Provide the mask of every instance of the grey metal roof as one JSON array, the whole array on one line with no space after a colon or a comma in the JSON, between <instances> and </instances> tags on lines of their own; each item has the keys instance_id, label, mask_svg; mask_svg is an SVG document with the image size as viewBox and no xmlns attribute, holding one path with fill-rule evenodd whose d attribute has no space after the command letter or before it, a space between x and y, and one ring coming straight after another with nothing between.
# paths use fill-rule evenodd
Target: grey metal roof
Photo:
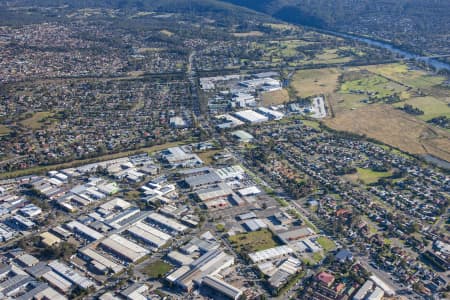
<instances>
[{"instance_id":1,"label":"grey metal roof","mask_svg":"<svg viewBox=\"0 0 450 300\"><path fill-rule=\"evenodd\" d=\"M221 181L221 179L216 173L212 172L211 173L205 174L202 175L189 177L185 179L185 182L191 187L201 186L202 185L213 184Z\"/></svg>"}]
</instances>

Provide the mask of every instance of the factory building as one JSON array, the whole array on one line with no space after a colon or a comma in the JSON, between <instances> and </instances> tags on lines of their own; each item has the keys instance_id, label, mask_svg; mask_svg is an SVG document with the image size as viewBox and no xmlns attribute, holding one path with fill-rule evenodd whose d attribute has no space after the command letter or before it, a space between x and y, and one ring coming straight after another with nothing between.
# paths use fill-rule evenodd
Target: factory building
<instances>
[{"instance_id":1,"label":"factory building","mask_svg":"<svg viewBox=\"0 0 450 300\"><path fill-rule=\"evenodd\" d=\"M243 292L239 289L214 276L209 276L208 274L202 281L202 285L208 287L230 299L236 300L240 298L242 296Z\"/></svg>"},{"instance_id":2,"label":"factory building","mask_svg":"<svg viewBox=\"0 0 450 300\"><path fill-rule=\"evenodd\" d=\"M72 283L84 289L94 286L94 283L90 280L73 269L64 264L57 261L53 261L48 264L48 266L53 269L52 270L66 279Z\"/></svg>"},{"instance_id":3,"label":"factory building","mask_svg":"<svg viewBox=\"0 0 450 300\"><path fill-rule=\"evenodd\" d=\"M134 262L140 259L149 253L150 251L142 247L137 244L126 239L116 234L113 234L105 239L101 242L101 246L107 250L111 251L115 255L124 259L131 262Z\"/></svg>"},{"instance_id":4,"label":"factory building","mask_svg":"<svg viewBox=\"0 0 450 300\"><path fill-rule=\"evenodd\" d=\"M207 173L195 176L191 176L184 179L184 184L185 182L186 186L193 190L201 188L220 183L222 181L220 177L214 171L210 171Z\"/></svg>"},{"instance_id":5,"label":"factory building","mask_svg":"<svg viewBox=\"0 0 450 300\"><path fill-rule=\"evenodd\" d=\"M215 171L219 177L223 180L235 178L233 179L242 179L244 174L245 174L245 171L241 166L237 165L233 165L235 166L231 166L218 169Z\"/></svg>"},{"instance_id":6,"label":"factory building","mask_svg":"<svg viewBox=\"0 0 450 300\"><path fill-rule=\"evenodd\" d=\"M269 118L269 120L281 120L284 116L284 114L278 111L273 110L263 107L259 107L257 110L258 113L260 113Z\"/></svg>"},{"instance_id":7,"label":"factory building","mask_svg":"<svg viewBox=\"0 0 450 300\"><path fill-rule=\"evenodd\" d=\"M27 273L28 273L37 279L43 279L53 287L63 293L67 293L72 287L72 283L56 273L44 262L40 262L32 267L26 269Z\"/></svg>"},{"instance_id":8,"label":"factory building","mask_svg":"<svg viewBox=\"0 0 450 300\"><path fill-rule=\"evenodd\" d=\"M79 251L79 256L83 259L87 261L96 269L102 273L108 273L110 269L114 274L121 272L124 268L123 266L114 262L107 258L90 248L86 248Z\"/></svg>"},{"instance_id":9,"label":"factory building","mask_svg":"<svg viewBox=\"0 0 450 300\"><path fill-rule=\"evenodd\" d=\"M148 221L164 228L166 228L171 231L177 233L182 233L184 232L189 228L173 219L169 218L166 217L158 213L151 213L147 218Z\"/></svg>"},{"instance_id":10,"label":"factory building","mask_svg":"<svg viewBox=\"0 0 450 300\"><path fill-rule=\"evenodd\" d=\"M176 264L179 265L183 266L184 265L190 265L193 261L193 260L190 256L186 255L185 255L177 251L172 251L168 253L167 258Z\"/></svg>"},{"instance_id":11,"label":"factory building","mask_svg":"<svg viewBox=\"0 0 450 300\"><path fill-rule=\"evenodd\" d=\"M251 219L244 222L243 225L247 230L247 231L252 232L267 228L268 226L264 221L258 218L254 218L256 219Z\"/></svg>"},{"instance_id":12,"label":"factory building","mask_svg":"<svg viewBox=\"0 0 450 300\"><path fill-rule=\"evenodd\" d=\"M140 209L135 207L130 207L119 213L106 221L105 223L111 227L117 229L121 228L121 227L130 222L127 222L137 216L140 212Z\"/></svg>"},{"instance_id":13,"label":"factory building","mask_svg":"<svg viewBox=\"0 0 450 300\"><path fill-rule=\"evenodd\" d=\"M254 139L254 137L250 134L247 132L243 130L239 130L232 132L231 135L240 142L243 143L249 143L253 141Z\"/></svg>"},{"instance_id":14,"label":"factory building","mask_svg":"<svg viewBox=\"0 0 450 300\"><path fill-rule=\"evenodd\" d=\"M38 216L42 213L42 209L33 204L28 204L19 210L20 213L24 216L30 218L34 218Z\"/></svg>"},{"instance_id":15,"label":"factory building","mask_svg":"<svg viewBox=\"0 0 450 300\"><path fill-rule=\"evenodd\" d=\"M203 164L202 160L195 154L186 152L180 147L174 147L161 151L161 156L163 160L169 164L174 168L181 167L185 168L188 167L192 167L199 166Z\"/></svg>"},{"instance_id":16,"label":"factory building","mask_svg":"<svg viewBox=\"0 0 450 300\"><path fill-rule=\"evenodd\" d=\"M150 245L155 248L159 248L165 245L172 237L169 235L142 222L138 222L126 230L134 237Z\"/></svg>"},{"instance_id":17,"label":"factory building","mask_svg":"<svg viewBox=\"0 0 450 300\"><path fill-rule=\"evenodd\" d=\"M24 230L30 230L37 225L32 221L20 215L16 215L12 217L5 221L5 224L14 229L19 231Z\"/></svg>"},{"instance_id":18,"label":"factory building","mask_svg":"<svg viewBox=\"0 0 450 300\"><path fill-rule=\"evenodd\" d=\"M252 253L249 254L249 257L253 263L259 263L265 261L281 258L287 256L295 251L291 248L287 246L283 245L284 246L279 246L260 251Z\"/></svg>"},{"instance_id":19,"label":"factory building","mask_svg":"<svg viewBox=\"0 0 450 300\"><path fill-rule=\"evenodd\" d=\"M203 279L204 278L209 275L214 276L222 270L229 267L234 264L234 258L231 256L220 250L211 250L197 259L188 266L183 266L170 274L165 278L170 282L174 283L186 291L191 291L194 287L194 285L200 286Z\"/></svg>"},{"instance_id":20,"label":"factory building","mask_svg":"<svg viewBox=\"0 0 450 300\"><path fill-rule=\"evenodd\" d=\"M242 110L244 111L239 111L234 113L235 116L239 119L247 123L254 124L265 122L269 121L268 117L267 117L252 110Z\"/></svg>"},{"instance_id":21,"label":"factory building","mask_svg":"<svg viewBox=\"0 0 450 300\"><path fill-rule=\"evenodd\" d=\"M68 223L65 226L75 234L76 234L87 240L91 241L95 241L103 238L105 236L104 235L93 229L77 221L72 221Z\"/></svg>"}]
</instances>

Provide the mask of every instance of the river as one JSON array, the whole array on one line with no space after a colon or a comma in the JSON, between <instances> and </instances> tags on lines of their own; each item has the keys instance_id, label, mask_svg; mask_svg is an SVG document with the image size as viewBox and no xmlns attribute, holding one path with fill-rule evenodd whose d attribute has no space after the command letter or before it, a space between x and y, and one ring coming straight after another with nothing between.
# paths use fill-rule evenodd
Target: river
<instances>
[{"instance_id":1,"label":"river","mask_svg":"<svg viewBox=\"0 0 450 300\"><path fill-rule=\"evenodd\" d=\"M413 59L417 61L423 62L432 67L437 71L444 70L450 72L450 64L445 63L431 58L424 57L420 55L414 53L399 49L399 48L388 43L354 35L325 30L320 30L326 33L344 38L356 40L367 44L373 46L386 49L390 51L407 59Z\"/></svg>"}]
</instances>

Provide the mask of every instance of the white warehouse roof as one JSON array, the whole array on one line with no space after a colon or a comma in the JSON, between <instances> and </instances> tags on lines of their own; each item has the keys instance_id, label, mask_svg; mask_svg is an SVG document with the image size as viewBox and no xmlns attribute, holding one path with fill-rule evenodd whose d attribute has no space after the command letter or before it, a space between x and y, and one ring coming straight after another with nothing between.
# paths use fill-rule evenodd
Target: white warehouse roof
<instances>
[{"instance_id":1,"label":"white warehouse roof","mask_svg":"<svg viewBox=\"0 0 450 300\"><path fill-rule=\"evenodd\" d=\"M87 236L88 237L93 240L97 240L101 239L105 236L104 235L93 229L77 221L72 221L66 224L67 228L74 232L75 233L80 233Z\"/></svg>"},{"instance_id":2,"label":"white warehouse roof","mask_svg":"<svg viewBox=\"0 0 450 300\"><path fill-rule=\"evenodd\" d=\"M184 225L181 224L173 219L169 218L157 213L152 213L146 218L151 221L158 223L160 225L165 226L171 229L172 230L180 233L185 231L189 228Z\"/></svg>"},{"instance_id":3,"label":"white warehouse roof","mask_svg":"<svg viewBox=\"0 0 450 300\"><path fill-rule=\"evenodd\" d=\"M269 260L285 256L286 255L293 253L294 251L293 249L287 246L283 245L283 246L274 247L269 249L256 252L248 254L253 263L258 263L267 260Z\"/></svg>"},{"instance_id":4,"label":"white warehouse roof","mask_svg":"<svg viewBox=\"0 0 450 300\"><path fill-rule=\"evenodd\" d=\"M149 253L149 250L146 249L133 242L130 241L116 234L113 234L101 242L101 244L112 251L116 254L121 256L133 262L135 262Z\"/></svg>"},{"instance_id":5,"label":"white warehouse roof","mask_svg":"<svg viewBox=\"0 0 450 300\"><path fill-rule=\"evenodd\" d=\"M86 289L92 286L94 286L94 283L90 280L84 276L83 276L73 269L64 264L57 261L53 261L48 264L54 271L68 280L84 289Z\"/></svg>"},{"instance_id":6,"label":"white warehouse roof","mask_svg":"<svg viewBox=\"0 0 450 300\"><path fill-rule=\"evenodd\" d=\"M138 222L126 230L136 237L148 243L157 248L161 247L168 242L171 238L171 236L159 230L152 227L141 222Z\"/></svg>"},{"instance_id":7,"label":"white warehouse roof","mask_svg":"<svg viewBox=\"0 0 450 300\"><path fill-rule=\"evenodd\" d=\"M268 119L267 117L252 110L242 110L244 111L235 112L235 116L244 121L251 123L259 123L268 121Z\"/></svg>"}]
</instances>

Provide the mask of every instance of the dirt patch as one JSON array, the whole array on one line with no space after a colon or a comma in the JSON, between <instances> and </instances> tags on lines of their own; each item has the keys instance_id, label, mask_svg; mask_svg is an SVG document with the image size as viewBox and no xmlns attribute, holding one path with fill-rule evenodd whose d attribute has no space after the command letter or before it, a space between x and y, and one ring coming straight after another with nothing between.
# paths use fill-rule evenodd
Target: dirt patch
<instances>
[{"instance_id":1,"label":"dirt patch","mask_svg":"<svg viewBox=\"0 0 450 300\"><path fill-rule=\"evenodd\" d=\"M287 91L287 90L282 89L282 90L275 91L263 93L261 96L263 106L266 106L283 104L289 101L289 95Z\"/></svg>"}]
</instances>

